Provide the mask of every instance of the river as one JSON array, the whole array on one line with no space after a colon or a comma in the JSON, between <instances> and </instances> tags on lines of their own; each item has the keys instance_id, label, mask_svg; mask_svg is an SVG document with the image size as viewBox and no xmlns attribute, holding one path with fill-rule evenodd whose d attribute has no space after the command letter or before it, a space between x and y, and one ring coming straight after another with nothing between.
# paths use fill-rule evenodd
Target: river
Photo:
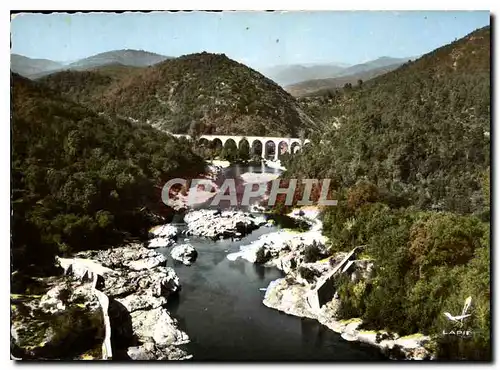
<instances>
[{"instance_id":1,"label":"river","mask_svg":"<svg viewBox=\"0 0 500 370\"><path fill-rule=\"evenodd\" d=\"M344 341L340 336L314 320L300 318L284 314L263 305L264 292L259 288L266 288L271 281L284 276L277 268L268 268L250 263L241 259L230 261L226 258L227 254L239 250L239 246L247 244L266 233L276 231L280 225L269 227L261 227L239 241L225 240L213 241L202 238L190 237L189 242L198 250L198 259L189 267L172 260L169 249L157 249L167 257L169 266L174 267L181 281L182 289L177 299L169 301L168 309L179 322L180 328L189 335L191 342L185 346L187 351L192 354L194 361L208 360L221 361L350 361L373 361L386 359L378 349L361 343ZM224 170L223 177L238 176L250 170L257 173L266 172L279 173L279 170L266 167L234 165Z\"/></svg>"}]
</instances>

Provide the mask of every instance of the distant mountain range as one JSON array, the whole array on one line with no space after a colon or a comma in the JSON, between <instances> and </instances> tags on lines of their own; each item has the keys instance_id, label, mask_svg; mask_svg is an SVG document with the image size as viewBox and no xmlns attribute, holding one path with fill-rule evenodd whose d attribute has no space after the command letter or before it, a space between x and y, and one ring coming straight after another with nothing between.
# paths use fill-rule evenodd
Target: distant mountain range
<instances>
[{"instance_id":1,"label":"distant mountain range","mask_svg":"<svg viewBox=\"0 0 500 370\"><path fill-rule=\"evenodd\" d=\"M152 65L159 63L167 59L172 59L170 57L146 51L130 50L116 50L98 54L87 58L82 59L72 63L68 66L70 69L83 70L111 64L121 64L127 66L131 66L140 67Z\"/></svg>"},{"instance_id":2,"label":"distant mountain range","mask_svg":"<svg viewBox=\"0 0 500 370\"><path fill-rule=\"evenodd\" d=\"M323 90L334 89L342 87L347 83L355 84L360 80L366 81L395 69L409 60L415 58L401 58L382 57L365 63L350 66L342 63L289 65L283 65L260 69L261 73L283 87L292 95L298 97L313 95ZM11 70L27 78L36 79L61 71L93 71L98 70L103 72L107 75L113 75L133 72L137 69L157 64L175 58L154 53L140 50L123 49L125 50L115 50L101 53L69 63L63 63L45 59L34 59L16 54L11 54Z\"/></svg>"},{"instance_id":3,"label":"distant mountain range","mask_svg":"<svg viewBox=\"0 0 500 370\"><path fill-rule=\"evenodd\" d=\"M271 79L283 87L289 85L298 83L303 81L310 80L328 78L336 76L350 65L339 63L330 63L328 64L304 64L282 65L265 68L261 68L260 72L267 77Z\"/></svg>"},{"instance_id":4,"label":"distant mountain range","mask_svg":"<svg viewBox=\"0 0 500 370\"><path fill-rule=\"evenodd\" d=\"M52 73L65 70L79 70L77 71L89 70L105 66L116 65L135 67L144 67L156 64L173 57L166 56L141 50L127 50L115 50L102 53L78 60L69 64L62 63L44 59L34 59L15 54L11 54L11 70L25 77L33 79L39 78Z\"/></svg>"},{"instance_id":5,"label":"distant mountain range","mask_svg":"<svg viewBox=\"0 0 500 370\"><path fill-rule=\"evenodd\" d=\"M203 52L166 60L148 68L140 68L128 66L106 66L83 71L73 70L54 73L39 79L38 82L74 101L96 111L149 123L175 133L199 133L232 134L267 136L290 135L297 138L301 131L306 131L315 124L301 109L297 101L281 87L260 73L221 54L215 54Z\"/></svg>"},{"instance_id":6,"label":"distant mountain range","mask_svg":"<svg viewBox=\"0 0 500 370\"><path fill-rule=\"evenodd\" d=\"M15 54L11 54L11 71L19 74L26 77L34 76L35 75L46 72L49 73L60 69L65 66L61 63L50 60L44 59L34 59L26 57L21 55Z\"/></svg>"},{"instance_id":7,"label":"distant mountain range","mask_svg":"<svg viewBox=\"0 0 500 370\"><path fill-rule=\"evenodd\" d=\"M296 88L295 85L306 82L326 79L330 79L363 74L360 78L374 77L394 69L411 59L415 59L414 57L406 58L381 57L374 60L363 63L350 66L342 63L299 65L285 65L261 69L262 73L282 86L292 93L300 88ZM342 79L351 82L352 78ZM353 78L357 81L356 77ZM367 72L374 71L371 73Z\"/></svg>"},{"instance_id":8,"label":"distant mountain range","mask_svg":"<svg viewBox=\"0 0 500 370\"><path fill-rule=\"evenodd\" d=\"M337 77L310 80L287 86L285 88L290 94L296 97L301 97L320 93L324 90L330 90L340 88L348 84L355 85L360 80L364 82L376 77L387 73L398 68L406 62L413 59L409 58L400 58L402 59L383 57L370 62L365 63L352 66L343 70Z\"/></svg>"}]
</instances>

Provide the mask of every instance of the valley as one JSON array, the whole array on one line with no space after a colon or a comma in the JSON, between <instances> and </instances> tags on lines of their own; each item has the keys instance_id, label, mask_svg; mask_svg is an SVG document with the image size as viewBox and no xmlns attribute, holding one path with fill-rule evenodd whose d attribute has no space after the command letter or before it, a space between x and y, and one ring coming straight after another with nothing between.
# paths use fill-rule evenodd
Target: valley
<instances>
[{"instance_id":1,"label":"valley","mask_svg":"<svg viewBox=\"0 0 500 370\"><path fill-rule=\"evenodd\" d=\"M118 49L65 64L11 54L11 358L17 360L57 360L313 361L386 362L392 360L491 361L490 171L491 165L491 28L486 25L423 55L406 58L381 57L362 64L293 64L258 71L220 52L196 52L175 57L140 50ZM227 198L234 191L238 200L262 185L262 190L249 205L232 205ZM294 184L290 192L281 191L270 206L271 180L278 180L281 188ZM467 320L455 323L447 317L459 314L470 296ZM308 184L307 179L328 179L329 188ZM227 179L234 187L227 194L220 191ZM465 339L453 334L458 330L472 334ZM327 194L336 205L319 203ZM219 196L223 202L210 203Z\"/></svg>"}]
</instances>

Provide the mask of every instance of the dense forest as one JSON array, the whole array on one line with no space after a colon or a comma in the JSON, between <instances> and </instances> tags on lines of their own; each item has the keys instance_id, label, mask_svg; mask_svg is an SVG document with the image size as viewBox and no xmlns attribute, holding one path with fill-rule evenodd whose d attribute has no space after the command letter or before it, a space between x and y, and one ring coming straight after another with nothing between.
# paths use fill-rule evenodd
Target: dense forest
<instances>
[{"instance_id":1,"label":"dense forest","mask_svg":"<svg viewBox=\"0 0 500 370\"><path fill-rule=\"evenodd\" d=\"M419 332L438 334L451 326L443 312L460 312L467 296L472 296L473 307L469 328L474 332L471 338L439 336L438 351L440 358L485 360L491 357L490 342L490 64L490 28L486 27L403 66L396 70L359 86L346 86L342 91L328 92L323 96L302 100L306 110L322 124L322 129L312 136L314 144L306 147L300 154L286 159L286 178L331 178L339 204L323 209L324 232L331 240L331 251L346 251L357 245L366 245L366 257L375 260L377 278L368 284L345 281L339 286L344 317L362 317L366 327L376 329L384 328L404 334Z\"/></svg>"},{"instance_id":2,"label":"dense forest","mask_svg":"<svg viewBox=\"0 0 500 370\"><path fill-rule=\"evenodd\" d=\"M119 79L117 75L112 77L98 70L82 72L72 71L56 73L39 80L71 99L86 105L100 112L150 123L175 133L197 134L202 133L234 134L270 136L287 136L298 137L302 130L307 132L314 122L304 113L295 99L275 83L254 70L223 55L204 52L182 56L142 69L133 74L123 73Z\"/></svg>"},{"instance_id":3,"label":"dense forest","mask_svg":"<svg viewBox=\"0 0 500 370\"><path fill-rule=\"evenodd\" d=\"M142 236L154 220L152 214L160 214L167 210L162 205L158 190L167 179L175 177L194 177L204 172L204 160L192 152L189 143L179 141L147 125L134 124L126 120L113 119L96 113L61 96L56 92L13 73L11 77L12 93L11 119L12 149L12 264L14 269L23 269L31 265L42 268L51 264L55 254L65 254L83 249L96 249L119 243L126 238Z\"/></svg>"}]
</instances>

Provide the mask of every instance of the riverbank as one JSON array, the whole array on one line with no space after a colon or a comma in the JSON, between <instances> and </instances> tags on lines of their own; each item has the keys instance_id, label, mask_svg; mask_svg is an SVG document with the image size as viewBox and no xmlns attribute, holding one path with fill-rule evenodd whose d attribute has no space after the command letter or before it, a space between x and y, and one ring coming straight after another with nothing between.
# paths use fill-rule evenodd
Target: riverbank
<instances>
[{"instance_id":1,"label":"riverbank","mask_svg":"<svg viewBox=\"0 0 500 370\"><path fill-rule=\"evenodd\" d=\"M283 271L287 275L270 283L266 290L263 302L266 306L294 316L314 319L342 336L344 340L362 342L377 347L390 358L420 359L432 359L433 355L428 348L432 341L429 337L417 333L411 336L401 337L395 333L388 333L381 330L375 331L361 330L362 320L358 318L343 320L339 318L339 309L342 303L334 289L334 282L340 274L349 275L353 281L368 281L373 278L373 262L366 259L360 259L358 251L354 250L349 253L340 253L312 262L310 255L313 250L317 257L328 255L327 238L322 235L322 224L319 218L319 210L314 207L306 207L301 210L295 210L288 215L305 221L311 226L307 232L298 232L291 230L282 230L262 236L253 243L241 247L239 252L229 254L227 258L232 261L242 258L250 262L273 266Z\"/></svg>"},{"instance_id":2,"label":"riverbank","mask_svg":"<svg viewBox=\"0 0 500 370\"><path fill-rule=\"evenodd\" d=\"M189 338L166 308L168 301L182 290L179 279L173 268L165 266L167 259L160 253L137 243L133 243L106 250L79 252L71 258L56 258L56 263L61 269L61 274L38 279L40 286L45 286L40 294L31 297L19 296L12 301L13 321L11 329L16 359L77 359L152 360L184 360L192 357L181 347L189 342ZM152 230L153 236L171 239L175 237L172 228L160 229Z\"/></svg>"}]
</instances>

